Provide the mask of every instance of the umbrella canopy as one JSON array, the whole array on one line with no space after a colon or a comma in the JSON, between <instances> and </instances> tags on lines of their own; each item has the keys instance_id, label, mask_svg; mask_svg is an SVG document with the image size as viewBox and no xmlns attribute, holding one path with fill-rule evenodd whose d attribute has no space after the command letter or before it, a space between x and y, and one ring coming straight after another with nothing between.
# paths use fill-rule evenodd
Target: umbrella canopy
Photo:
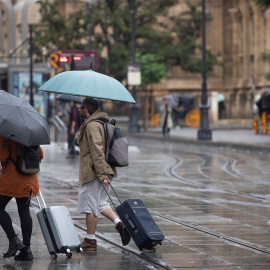
<instances>
[{"instance_id":1,"label":"umbrella canopy","mask_svg":"<svg viewBox=\"0 0 270 270\"><path fill-rule=\"evenodd\" d=\"M261 97L261 110L263 111L270 110L270 88L267 88L263 93Z\"/></svg>"},{"instance_id":2,"label":"umbrella canopy","mask_svg":"<svg viewBox=\"0 0 270 270\"><path fill-rule=\"evenodd\" d=\"M225 96L222 94L218 93L217 96L217 100L218 102L222 102L225 101Z\"/></svg>"},{"instance_id":3,"label":"umbrella canopy","mask_svg":"<svg viewBox=\"0 0 270 270\"><path fill-rule=\"evenodd\" d=\"M40 114L25 100L14 96L0 89L0 135L13 140L26 146L31 146L43 144L50 144L49 127L47 120Z\"/></svg>"},{"instance_id":4,"label":"umbrella canopy","mask_svg":"<svg viewBox=\"0 0 270 270\"><path fill-rule=\"evenodd\" d=\"M103 74L90 70L81 70L79 71L68 71L60 73L56 75L50 79L39 88L39 90L44 91L79 96L98 98L119 101L127 102L132 103L137 103L133 98L129 92L120 82L113 78Z\"/></svg>"},{"instance_id":5,"label":"umbrella canopy","mask_svg":"<svg viewBox=\"0 0 270 270\"><path fill-rule=\"evenodd\" d=\"M186 111L192 110L194 107L194 101L195 97L193 95L189 94L174 94L178 97L179 101L179 106L183 106L184 107Z\"/></svg>"},{"instance_id":6,"label":"umbrella canopy","mask_svg":"<svg viewBox=\"0 0 270 270\"><path fill-rule=\"evenodd\" d=\"M176 107L178 107L179 103L178 97L174 95L166 95L162 97L163 98L158 99L157 104L159 106L161 106L164 99L167 99L169 106L173 108Z\"/></svg>"},{"instance_id":7,"label":"umbrella canopy","mask_svg":"<svg viewBox=\"0 0 270 270\"><path fill-rule=\"evenodd\" d=\"M57 100L65 102L72 101L76 103L77 103L81 104L82 102L82 98L75 96L62 94L58 94L56 97Z\"/></svg>"}]
</instances>

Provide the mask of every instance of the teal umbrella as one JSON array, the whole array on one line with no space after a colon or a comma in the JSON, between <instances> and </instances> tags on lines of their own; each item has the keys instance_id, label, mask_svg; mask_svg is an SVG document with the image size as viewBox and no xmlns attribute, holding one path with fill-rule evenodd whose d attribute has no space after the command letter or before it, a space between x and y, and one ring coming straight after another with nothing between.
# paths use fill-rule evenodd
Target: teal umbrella
<instances>
[{"instance_id":1,"label":"teal umbrella","mask_svg":"<svg viewBox=\"0 0 270 270\"><path fill-rule=\"evenodd\" d=\"M120 82L113 78L103 74L90 70L79 70L77 71L68 71L60 73L54 76L41 86L38 90L57 93L79 96L98 98L119 101L127 102L132 103L137 103L133 98L129 92Z\"/></svg>"}]
</instances>

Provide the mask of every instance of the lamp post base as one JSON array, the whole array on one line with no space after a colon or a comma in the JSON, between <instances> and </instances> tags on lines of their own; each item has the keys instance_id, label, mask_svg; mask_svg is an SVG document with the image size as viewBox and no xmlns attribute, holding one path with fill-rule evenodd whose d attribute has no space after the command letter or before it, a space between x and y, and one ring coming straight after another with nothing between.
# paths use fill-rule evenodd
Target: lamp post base
<instances>
[{"instance_id":1,"label":"lamp post base","mask_svg":"<svg viewBox=\"0 0 270 270\"><path fill-rule=\"evenodd\" d=\"M138 125L130 125L129 128L129 132L134 133L139 133L140 131L140 126Z\"/></svg>"},{"instance_id":2,"label":"lamp post base","mask_svg":"<svg viewBox=\"0 0 270 270\"><path fill-rule=\"evenodd\" d=\"M137 104L132 104L131 111L130 123L129 128L129 132L133 133L137 133L140 132L140 126L138 124L138 111Z\"/></svg>"},{"instance_id":3,"label":"lamp post base","mask_svg":"<svg viewBox=\"0 0 270 270\"><path fill-rule=\"evenodd\" d=\"M212 131L209 129L199 129L198 132L198 140L211 140L212 138Z\"/></svg>"}]
</instances>

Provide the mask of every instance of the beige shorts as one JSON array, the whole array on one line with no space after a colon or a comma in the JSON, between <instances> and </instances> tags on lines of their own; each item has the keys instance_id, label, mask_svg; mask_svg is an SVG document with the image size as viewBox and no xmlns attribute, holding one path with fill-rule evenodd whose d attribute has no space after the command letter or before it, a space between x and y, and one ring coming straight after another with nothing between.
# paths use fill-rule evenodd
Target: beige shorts
<instances>
[{"instance_id":1,"label":"beige shorts","mask_svg":"<svg viewBox=\"0 0 270 270\"><path fill-rule=\"evenodd\" d=\"M78 213L82 214L91 213L97 216L102 212L111 207L107 200L108 196L102 185L98 179L94 180L86 183L81 186L80 186L78 194ZM103 185L106 189L109 194L110 191L110 185L108 184ZM109 180L111 177L110 175Z\"/></svg>"}]
</instances>

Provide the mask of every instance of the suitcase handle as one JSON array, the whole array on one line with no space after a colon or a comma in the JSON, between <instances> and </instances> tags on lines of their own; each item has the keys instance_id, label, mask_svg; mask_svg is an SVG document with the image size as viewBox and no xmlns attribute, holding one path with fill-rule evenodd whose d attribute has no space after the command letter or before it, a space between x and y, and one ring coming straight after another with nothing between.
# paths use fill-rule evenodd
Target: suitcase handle
<instances>
[{"instance_id":1,"label":"suitcase handle","mask_svg":"<svg viewBox=\"0 0 270 270\"><path fill-rule=\"evenodd\" d=\"M134 232L136 235L138 232L138 230L130 218L128 214L126 214L125 217L131 228Z\"/></svg>"},{"instance_id":2,"label":"suitcase handle","mask_svg":"<svg viewBox=\"0 0 270 270\"><path fill-rule=\"evenodd\" d=\"M40 209L42 210L44 208L46 208L46 204L44 200L43 196L41 192L41 190L39 190L39 193L36 197L36 199ZM42 208L42 207L39 200L38 196L40 196L42 203L44 207Z\"/></svg>"},{"instance_id":3,"label":"suitcase handle","mask_svg":"<svg viewBox=\"0 0 270 270\"><path fill-rule=\"evenodd\" d=\"M115 209L116 207L113 201L105 187L102 180L101 182L100 180L100 182L104 189L111 201L114 207ZM121 205L121 201L120 198L119 198L111 184L110 182L109 184L111 187L118 200L120 203Z\"/></svg>"}]
</instances>

